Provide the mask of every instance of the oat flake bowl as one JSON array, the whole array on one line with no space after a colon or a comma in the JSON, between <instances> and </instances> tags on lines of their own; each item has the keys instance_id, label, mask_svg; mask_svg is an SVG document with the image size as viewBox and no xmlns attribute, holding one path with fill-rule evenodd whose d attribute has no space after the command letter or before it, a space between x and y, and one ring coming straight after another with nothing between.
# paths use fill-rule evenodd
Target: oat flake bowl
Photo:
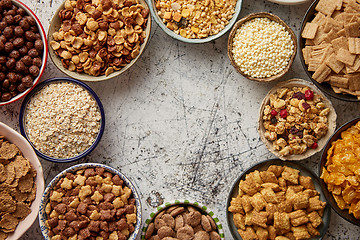
<instances>
[{"instance_id":1,"label":"oat flake bowl","mask_svg":"<svg viewBox=\"0 0 360 240\"><path fill-rule=\"evenodd\" d=\"M183 1L175 0L168 1L162 0L150 0L149 3L151 13L155 21L168 35L177 40L188 43L205 43L217 39L229 31L236 21L240 13L242 2L242 0L200 0L202 1L190 0Z\"/></svg>"},{"instance_id":2,"label":"oat flake bowl","mask_svg":"<svg viewBox=\"0 0 360 240\"><path fill-rule=\"evenodd\" d=\"M177 237L174 239L207 239L218 240L225 239L223 228L215 214L205 206L197 202L186 200L174 200L157 207L155 211L150 214L150 218L145 221L145 225L142 229L141 239L162 239L168 237L172 240L172 237ZM188 221L188 224L184 225L184 221Z\"/></svg>"},{"instance_id":3,"label":"oat flake bowl","mask_svg":"<svg viewBox=\"0 0 360 240\"><path fill-rule=\"evenodd\" d=\"M103 134L105 126L105 114L100 100L92 89L82 82L68 78L53 78L40 83L25 99L21 107L19 118L20 131L33 147L38 155L46 160L54 162L71 162L83 158L95 149Z\"/></svg>"},{"instance_id":4,"label":"oat flake bowl","mask_svg":"<svg viewBox=\"0 0 360 240\"><path fill-rule=\"evenodd\" d=\"M30 228L37 217L41 199L44 189L44 183L43 170L40 162L33 149L23 136L8 126L0 122L0 135L6 137L2 141L0 149L0 155L4 153L8 153L2 145L8 140L11 144L15 144L22 154L29 162L32 167L29 171L32 175L34 169L36 172L36 176L25 181L31 183L35 183L32 187L30 192L19 193L19 185L15 187L16 180L20 181L22 186L23 186L24 181L19 179L23 179L26 175L17 180L16 177L18 174L29 167L28 162L22 165L16 164L16 171L15 180L11 184L7 184L7 181L1 183L3 191L0 197L2 205L1 206L1 215L0 220L4 216L2 211L5 210L7 211L15 206L11 205L16 200L19 207L21 213L25 215L19 216L21 220L17 226L15 231L9 234L7 238L4 232L6 229L3 225L7 223L4 219L0 221L1 228L0 233L0 239L15 240L19 238ZM6 172L4 172L4 167L2 167L1 174L2 182L3 180L4 174L8 180L8 170L12 169L9 165L13 162L23 162L23 159L19 158L20 159L11 160L9 164L5 164L6 160L1 156L1 166L6 165ZM7 190L8 190L10 194L15 196L14 199L9 200ZM33 202L27 208L20 202L28 203ZM19 215L19 211L11 212L11 216ZM13 223L14 219L9 218L7 224ZM21 155L17 154L17 158ZM7 185L10 188L6 188ZM21 191L24 191L23 187ZM28 215L24 218L27 213ZM11 177L10 173L9 177Z\"/></svg>"},{"instance_id":5,"label":"oat flake bowl","mask_svg":"<svg viewBox=\"0 0 360 240\"><path fill-rule=\"evenodd\" d=\"M290 68L296 55L297 46L296 37L293 31L285 22L275 15L267 12L260 12L251 14L243 18L236 23L229 34L227 50L230 61L234 68L247 79L262 82L268 82L281 78Z\"/></svg>"},{"instance_id":6,"label":"oat flake bowl","mask_svg":"<svg viewBox=\"0 0 360 240\"><path fill-rule=\"evenodd\" d=\"M269 150L276 156L283 160L301 160L310 157L321 150L325 146L326 142L334 131L336 126L336 113L331 103L316 86L309 82L301 79L293 79L280 83L271 89L264 99L260 108L259 116L258 129L261 139Z\"/></svg>"},{"instance_id":7,"label":"oat flake bowl","mask_svg":"<svg viewBox=\"0 0 360 240\"><path fill-rule=\"evenodd\" d=\"M63 223L66 227L61 233L67 237L77 239L88 239L92 233L96 236L101 236L105 239L122 239L135 240L140 232L142 213L140 198L134 185L127 177L117 170L111 167L102 164L94 163L85 163L76 165L66 169L57 175L49 184L46 188L42 197L39 214L39 220L41 232L46 240L52 239L52 236L60 234L58 226ZM66 217L62 220L57 219L60 214ZM49 201L52 201L52 206L56 205L52 210Z\"/></svg>"},{"instance_id":8,"label":"oat flake bowl","mask_svg":"<svg viewBox=\"0 0 360 240\"><path fill-rule=\"evenodd\" d=\"M48 33L49 47L49 54L51 59L57 68L70 77L83 81L101 81L110 79L119 76L132 66L138 60L145 49L150 37L151 27L151 18L148 5L145 0L108 0L94 1L90 4L86 3L82 0L66 0L59 7L51 21ZM75 10L80 10L77 14L73 14Z\"/></svg>"},{"instance_id":9,"label":"oat flake bowl","mask_svg":"<svg viewBox=\"0 0 360 240\"><path fill-rule=\"evenodd\" d=\"M12 103L27 95L35 86L39 81L44 71L46 65L48 52L46 34L40 21L32 10L19 0L2 0L1 3L6 5L10 3L14 6L18 8L11 16L0 18L0 29L2 33L0 41L0 68L1 66L0 77L1 90L0 99L0 106ZM7 12L9 7L1 6L0 16L6 10ZM13 38L12 42L6 41ZM15 19L17 19L22 18L16 22Z\"/></svg>"}]
</instances>

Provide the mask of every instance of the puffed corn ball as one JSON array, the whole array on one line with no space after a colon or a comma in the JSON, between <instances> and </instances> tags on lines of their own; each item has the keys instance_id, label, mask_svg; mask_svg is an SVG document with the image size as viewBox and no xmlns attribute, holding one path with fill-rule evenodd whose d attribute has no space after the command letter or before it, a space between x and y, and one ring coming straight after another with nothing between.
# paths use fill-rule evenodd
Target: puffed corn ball
<instances>
[{"instance_id":1,"label":"puffed corn ball","mask_svg":"<svg viewBox=\"0 0 360 240\"><path fill-rule=\"evenodd\" d=\"M294 51L294 45L290 33L283 26L276 22L264 17L259 18L255 18L248 21L241 25L237 30L233 40L233 44L232 53L236 64L238 65L242 72L251 77L260 78L270 77L275 75L282 71L287 66Z\"/></svg>"}]
</instances>

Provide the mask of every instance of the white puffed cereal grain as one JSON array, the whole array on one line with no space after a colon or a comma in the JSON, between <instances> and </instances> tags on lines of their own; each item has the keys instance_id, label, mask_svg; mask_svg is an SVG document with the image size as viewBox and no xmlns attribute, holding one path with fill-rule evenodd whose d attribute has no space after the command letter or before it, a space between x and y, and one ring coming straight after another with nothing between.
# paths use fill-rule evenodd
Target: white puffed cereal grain
<instances>
[{"instance_id":1,"label":"white puffed cereal grain","mask_svg":"<svg viewBox=\"0 0 360 240\"><path fill-rule=\"evenodd\" d=\"M294 45L290 33L285 28L285 27L276 22L271 20L268 18L261 17L252 19L246 22L239 27L236 32L233 41L232 53L236 64L246 75L257 78L264 78L274 76L283 70L287 66L294 51Z\"/></svg>"},{"instance_id":2,"label":"white puffed cereal grain","mask_svg":"<svg viewBox=\"0 0 360 240\"><path fill-rule=\"evenodd\" d=\"M99 132L101 116L97 103L87 90L76 84L64 82L58 82L46 86L33 96L29 102L25 111L25 129L31 143L41 152L50 157L63 158L68 158L77 156L89 148L94 142Z\"/></svg>"}]
</instances>

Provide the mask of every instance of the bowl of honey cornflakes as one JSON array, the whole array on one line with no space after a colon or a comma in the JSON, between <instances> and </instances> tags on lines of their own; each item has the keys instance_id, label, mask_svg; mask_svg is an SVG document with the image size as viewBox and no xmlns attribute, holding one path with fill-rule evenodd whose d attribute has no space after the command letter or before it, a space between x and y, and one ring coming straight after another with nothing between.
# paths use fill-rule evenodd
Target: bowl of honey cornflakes
<instances>
[{"instance_id":1,"label":"bowl of honey cornflakes","mask_svg":"<svg viewBox=\"0 0 360 240\"><path fill-rule=\"evenodd\" d=\"M336 130L334 134L330 138L323 150L319 167L320 184L327 200L336 213L346 220L356 225L360 226L360 197L358 193L360 190L360 156L359 152L360 138L360 116L346 123Z\"/></svg>"}]
</instances>

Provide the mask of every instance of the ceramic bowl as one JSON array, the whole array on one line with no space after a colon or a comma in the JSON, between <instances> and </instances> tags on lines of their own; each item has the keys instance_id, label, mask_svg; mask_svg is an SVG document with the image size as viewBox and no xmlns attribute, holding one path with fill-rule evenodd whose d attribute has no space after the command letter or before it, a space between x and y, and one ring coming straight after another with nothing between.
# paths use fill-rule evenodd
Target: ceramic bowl
<instances>
[{"instance_id":1,"label":"ceramic bowl","mask_svg":"<svg viewBox=\"0 0 360 240\"><path fill-rule=\"evenodd\" d=\"M318 169L319 169L319 176L321 176L323 169L324 168L327 161L328 151L332 145L333 142L341 138L341 133L357 123L359 120L360 122L360 117L358 117L352 120L351 120L340 127L336 130L332 136L331 136L322 152L321 158ZM336 213L346 220L352 223L353 224L360 226L360 219L356 219L353 215L349 213L348 209L341 210L338 206L332 194L328 189L326 184L323 179L320 179L320 184L327 200L330 205Z\"/></svg>"},{"instance_id":2,"label":"ceramic bowl","mask_svg":"<svg viewBox=\"0 0 360 240\"><path fill-rule=\"evenodd\" d=\"M251 172L256 170L261 171L266 170L270 165L287 166L296 169L300 171L300 175L305 176L310 176L316 189L320 194L319 200L326 202L326 198L325 197L322 189L320 186L319 178L309 169L302 165L296 162L290 161L283 161L279 159L269 159L271 160L266 160L258 163L254 165L239 175L239 176L234 182L227 200L227 209L229 208L232 198L234 198L238 195L239 191L239 186L240 180L245 180L245 176ZM327 204L324 210L323 218L323 223L319 227L320 235L310 239L315 240L322 240L328 228L330 221L331 209L329 205ZM227 222L231 232L233 239L240 240L242 239L239 234L233 220L233 214L228 211L226 212Z\"/></svg>"},{"instance_id":3,"label":"ceramic bowl","mask_svg":"<svg viewBox=\"0 0 360 240\"><path fill-rule=\"evenodd\" d=\"M20 238L32 225L37 217L40 204L41 197L43 193L44 189L44 183L43 170L40 162L32 147L22 135L0 121L0 135L4 136L10 142L16 145L20 150L25 158L28 159L31 164L37 172L37 175L34 180L36 184L36 196L30 207L31 208L31 212L24 220L20 222L15 231L8 236L7 240L16 240Z\"/></svg>"},{"instance_id":4,"label":"ceramic bowl","mask_svg":"<svg viewBox=\"0 0 360 240\"><path fill-rule=\"evenodd\" d=\"M150 223L154 221L156 217L160 212L165 211L171 207L174 206L190 206L195 208L203 214L208 215L213 219L217 227L217 231L222 239L225 239L223 227L219 220L213 212L205 206L197 202L188 200L173 200L159 206L152 212L151 212L150 216L147 220L146 218L145 224L142 229L141 239L144 240L145 238L145 234L147 230Z\"/></svg>"},{"instance_id":5,"label":"ceramic bowl","mask_svg":"<svg viewBox=\"0 0 360 240\"><path fill-rule=\"evenodd\" d=\"M305 72L309 78L320 90L329 95L340 100L352 102L356 102L360 101L360 99L359 99L354 96L347 94L343 94L335 93L334 91L329 84L325 82L321 83L318 82L314 79L312 77L313 72L308 71L308 67L305 63L304 56L302 50L305 46L306 39L302 38L301 35L307 22L311 22L314 17L316 12L315 8L319 0L315 0L310 6L307 11L302 21L298 39L299 51L300 60Z\"/></svg>"},{"instance_id":6,"label":"ceramic bowl","mask_svg":"<svg viewBox=\"0 0 360 240\"><path fill-rule=\"evenodd\" d=\"M337 116L335 110L332 105L332 104L318 88L313 84L311 82L300 79L292 79L280 83L273 87L268 93L265 97L261 105L259 114L258 127L258 131L262 140L269 151L273 153L277 157L283 160L302 160L307 158L315 154L320 151L325 145L327 141L335 130L336 126L336 120ZM265 129L263 125L263 114L265 106L269 104L270 100L270 95L276 93L277 90L284 87L290 88L293 87L308 87L313 90L313 92L321 96L326 106L330 108L330 112L328 116L328 130L325 136L322 137L318 142L318 147L314 149L308 148L305 153L298 155L290 155L284 156L280 155L279 151L275 150L273 146L272 142L265 138L264 133L265 133Z\"/></svg>"},{"instance_id":7,"label":"ceramic bowl","mask_svg":"<svg viewBox=\"0 0 360 240\"><path fill-rule=\"evenodd\" d=\"M35 87L33 91L28 95L26 97L23 102L20 110L19 119L19 124L21 133L30 143L33 147L37 155L46 160L53 162L59 163L72 162L83 158L92 152L96 147L100 141L102 137L105 127L105 115L104 110L102 104L100 100L96 94L89 86L84 83L80 81L68 78L55 78L46 80ZM90 93L90 94L95 100L99 109L101 115L100 126L99 132L95 140L91 146L86 150L78 155L70 158L58 158L50 156L38 150L30 140L27 131L25 121L26 113L26 109L28 104L34 95L46 86L55 83L59 82L69 82L77 85L81 87Z\"/></svg>"},{"instance_id":8,"label":"ceramic bowl","mask_svg":"<svg viewBox=\"0 0 360 240\"><path fill-rule=\"evenodd\" d=\"M8 101L4 102L0 101L0 106L4 105L9 104L18 100L25 96L36 86L40 79L45 69L45 68L47 61L48 51L48 47L46 35L43 27L40 21L33 11L26 5L20 1L18 0L12 0L12 1L15 6L23 8L29 16L33 17L35 19L39 32L41 36L41 40L43 41L43 49L42 64L40 68L39 75L35 78L33 82L33 86L29 88L23 92L12 98Z\"/></svg>"},{"instance_id":9,"label":"ceramic bowl","mask_svg":"<svg viewBox=\"0 0 360 240\"><path fill-rule=\"evenodd\" d=\"M235 8L235 12L232 18L229 22L225 27L225 28L218 33L214 35L209 36L205 38L199 39L190 39L180 36L182 35L177 34L168 28L166 26L163 21L159 16L157 12L156 5L156 0L150 0L149 3L150 7L150 11L155 21L166 34L175 39L186 43L204 43L212 41L222 36L231 29L231 28L235 23L240 13L242 4L242 0L237 0L237 2Z\"/></svg>"},{"instance_id":10,"label":"ceramic bowl","mask_svg":"<svg viewBox=\"0 0 360 240\"><path fill-rule=\"evenodd\" d=\"M109 75L93 76L89 75L85 73L79 73L75 71L70 71L66 68L63 65L60 57L55 54L55 52L50 45L50 42L54 40L53 35L54 32L60 29L61 25L61 20L59 16L59 12L65 8L65 0L59 7L55 13L50 23L48 32L49 52L50 58L56 67L65 74L70 77L79 80L84 81L88 81L93 82L107 80L119 76L135 64L138 59L140 58L146 47L150 37L151 27L151 17L149 13L147 20L145 32L146 33L146 37L140 47L139 54L128 64L119 70L115 71ZM139 0L139 3L144 6L145 9L149 9L148 3L144 0Z\"/></svg>"},{"instance_id":11,"label":"ceramic bowl","mask_svg":"<svg viewBox=\"0 0 360 240\"><path fill-rule=\"evenodd\" d=\"M142 211L140 198L136 188L132 182L123 174L119 171L112 167L97 163L82 163L84 164L79 164L68 168L61 172L54 178L51 181L45 189L44 193L41 199L40 208L38 216L39 216L39 220L40 228L45 240L50 240L49 234L49 230L45 223L47 219L47 215L45 211L46 206L49 201L51 191L53 190L60 179L65 177L67 173L75 173L79 170L90 168L103 168L110 173L118 175L124 182L124 185L128 187L132 190L132 196L135 200L135 206L137 210L136 215L136 221L135 228L134 232L130 234L128 240L135 240L139 234L141 225L142 217Z\"/></svg>"},{"instance_id":12,"label":"ceramic bowl","mask_svg":"<svg viewBox=\"0 0 360 240\"><path fill-rule=\"evenodd\" d=\"M231 31L229 35L227 46L227 53L231 63L236 70L242 75L248 79L261 82L268 82L276 80L280 78L288 72L293 62L296 55L297 49L297 44L296 37L292 29L281 19L277 16L273 14L265 12L261 12L259 13L253 13L243 18L236 22ZM291 35L292 41L294 45L293 53L291 56L287 66L280 72L274 76L263 78L252 77L248 75L243 72L235 61L232 51L233 47L233 41L237 31L239 27L250 20L256 18L267 18L271 20L276 22L285 28L287 32Z\"/></svg>"}]
</instances>

